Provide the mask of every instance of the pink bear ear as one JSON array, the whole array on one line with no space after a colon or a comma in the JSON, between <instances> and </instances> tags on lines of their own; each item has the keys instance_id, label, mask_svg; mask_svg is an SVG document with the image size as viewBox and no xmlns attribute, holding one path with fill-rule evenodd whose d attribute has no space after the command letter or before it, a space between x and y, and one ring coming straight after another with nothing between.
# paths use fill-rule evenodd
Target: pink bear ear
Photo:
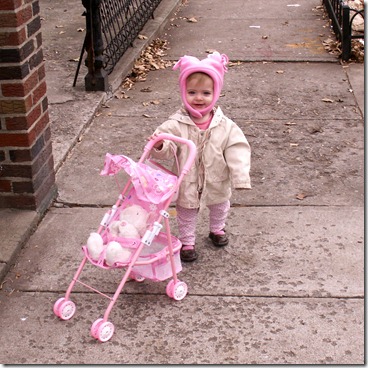
<instances>
[{"instance_id":1,"label":"pink bear ear","mask_svg":"<svg viewBox=\"0 0 368 368\"><path fill-rule=\"evenodd\" d=\"M181 57L175 65L174 64L173 70L175 70L179 68L179 66L181 70L183 70L190 66L193 66L200 62L196 57L190 56L184 55L186 56Z\"/></svg>"},{"instance_id":2,"label":"pink bear ear","mask_svg":"<svg viewBox=\"0 0 368 368\"><path fill-rule=\"evenodd\" d=\"M229 59L227 55L225 54L221 54L221 60L224 67L224 69L226 72L228 68L227 67L228 62L229 64Z\"/></svg>"},{"instance_id":3,"label":"pink bear ear","mask_svg":"<svg viewBox=\"0 0 368 368\"><path fill-rule=\"evenodd\" d=\"M175 64L173 67L173 70L175 70L179 68L181 66L182 58L180 58Z\"/></svg>"},{"instance_id":4,"label":"pink bear ear","mask_svg":"<svg viewBox=\"0 0 368 368\"><path fill-rule=\"evenodd\" d=\"M221 67L219 66L221 65L224 71L227 72L228 68L227 67L229 60L228 56L225 54L221 54L215 51L215 52L209 55L208 56L209 59L214 62L218 63L217 68ZM214 67L216 67L215 64Z\"/></svg>"}]
</instances>

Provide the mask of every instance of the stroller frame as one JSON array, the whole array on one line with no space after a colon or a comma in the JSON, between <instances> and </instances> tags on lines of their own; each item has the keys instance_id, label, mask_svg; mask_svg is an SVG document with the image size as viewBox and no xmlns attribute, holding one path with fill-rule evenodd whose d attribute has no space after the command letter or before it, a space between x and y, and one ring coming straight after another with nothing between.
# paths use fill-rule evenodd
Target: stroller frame
<instances>
[{"instance_id":1,"label":"stroller frame","mask_svg":"<svg viewBox=\"0 0 368 368\"><path fill-rule=\"evenodd\" d=\"M149 158L151 151L156 143L163 140L170 140L178 143L187 145L189 149L189 153L188 158L178 177L175 190L168 198L164 200L158 219L147 229L138 246L130 258L128 262L113 268L126 268L124 275L112 297L83 282L79 279L84 267L88 261L102 268L109 268L102 265L99 265L91 260L85 246L83 249L85 254L66 292L64 297L58 299L54 304L53 308L54 314L62 320L68 320L72 318L76 311L75 303L69 298L76 283L77 283L105 297L110 300L109 304L102 318L98 318L92 325L90 331L92 337L102 342L106 342L113 336L115 328L112 322L108 320L111 311L128 279L131 278L138 282L142 282L145 278L136 273L133 268L137 266L152 264L165 258L169 258L173 278L168 283L166 287L166 294L171 298L175 300L182 300L186 295L188 289L186 283L179 280L177 276L177 269L174 258L174 253L179 251L182 245L178 239L175 245L173 243L173 238L171 234L169 222L169 213L166 211L179 188L184 177L190 169L195 159L196 153L196 146L192 141L169 134L163 133L152 139L145 145L143 154L137 163L142 163ZM154 238L159 235L163 226L161 222L164 222L167 240L167 247L150 259L143 261L138 259L144 247L151 245ZM106 231L108 225L114 217L117 210L123 202L124 196L132 185L132 178L130 178L121 192L117 201L108 212L106 212L97 231L99 234ZM171 174L171 172L160 165L155 165Z\"/></svg>"}]
</instances>

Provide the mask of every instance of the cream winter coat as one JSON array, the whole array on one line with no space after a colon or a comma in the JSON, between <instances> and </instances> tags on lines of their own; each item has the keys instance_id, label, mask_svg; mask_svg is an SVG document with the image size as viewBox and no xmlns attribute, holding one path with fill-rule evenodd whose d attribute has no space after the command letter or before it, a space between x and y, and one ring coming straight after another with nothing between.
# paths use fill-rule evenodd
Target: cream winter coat
<instances>
[{"instance_id":1,"label":"cream winter coat","mask_svg":"<svg viewBox=\"0 0 368 368\"><path fill-rule=\"evenodd\" d=\"M251 188L249 172L250 168L250 146L241 129L231 120L224 115L218 106L214 111L214 115L208 130L200 130L191 119L185 109L179 110L166 121L156 129L155 133L168 133L193 141L197 147L197 154L195 162L180 186L177 204L185 208L199 208L201 199L206 205L218 204L230 199L231 195L231 185L235 188ZM152 150L152 156L158 159L173 159L173 148L178 156L180 171L187 159L189 148L185 145L175 143L171 141L164 141L162 150Z\"/></svg>"}]
</instances>

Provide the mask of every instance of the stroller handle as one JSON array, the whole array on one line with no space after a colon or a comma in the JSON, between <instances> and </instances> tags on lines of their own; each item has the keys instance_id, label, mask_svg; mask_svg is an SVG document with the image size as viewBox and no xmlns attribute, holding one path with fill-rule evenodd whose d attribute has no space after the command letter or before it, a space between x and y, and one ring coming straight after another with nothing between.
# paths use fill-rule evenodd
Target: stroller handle
<instances>
[{"instance_id":1,"label":"stroller handle","mask_svg":"<svg viewBox=\"0 0 368 368\"><path fill-rule=\"evenodd\" d=\"M195 159L197 150L195 145L193 141L167 133L160 133L153 139L152 139L146 144L145 149L147 153L152 150L155 144L160 141L165 140L169 140L177 142L183 144L187 145L189 148L189 155L187 160L182 170L185 175L190 169Z\"/></svg>"}]
</instances>

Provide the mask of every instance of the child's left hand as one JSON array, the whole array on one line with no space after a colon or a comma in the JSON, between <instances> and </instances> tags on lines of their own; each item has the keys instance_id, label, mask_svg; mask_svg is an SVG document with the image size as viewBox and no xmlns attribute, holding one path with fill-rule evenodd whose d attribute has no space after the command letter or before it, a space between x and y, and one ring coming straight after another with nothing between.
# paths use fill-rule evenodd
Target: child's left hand
<instances>
[{"instance_id":1,"label":"child's left hand","mask_svg":"<svg viewBox=\"0 0 368 368\"><path fill-rule=\"evenodd\" d=\"M155 149L160 150L162 149L163 143L164 142L161 141L157 142L154 146ZM147 141L156 139L157 138L159 134L157 133L153 133L152 135L147 138Z\"/></svg>"}]
</instances>

